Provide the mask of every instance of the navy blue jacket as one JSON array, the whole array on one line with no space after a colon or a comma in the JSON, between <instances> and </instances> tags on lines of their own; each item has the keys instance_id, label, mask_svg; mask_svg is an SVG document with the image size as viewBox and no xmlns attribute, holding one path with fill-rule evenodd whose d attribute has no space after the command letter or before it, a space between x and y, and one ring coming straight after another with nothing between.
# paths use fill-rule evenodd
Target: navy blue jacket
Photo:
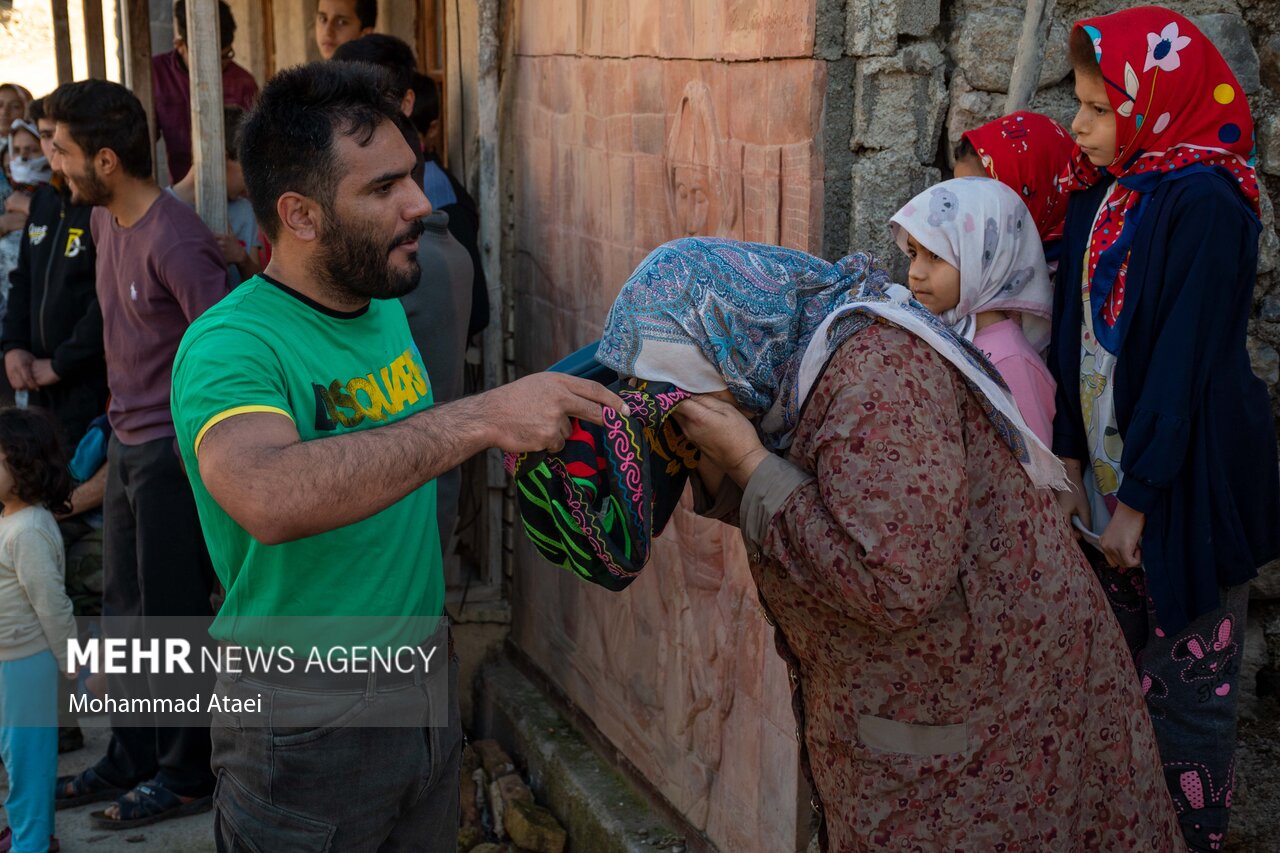
<instances>
[{"instance_id":1,"label":"navy blue jacket","mask_svg":"<svg viewBox=\"0 0 1280 853\"><path fill-rule=\"evenodd\" d=\"M1160 182L1137 226L1127 273L1125 312L1134 312L1117 356L1114 389L1117 424L1124 442L1119 500L1147 516L1142 545L1147 584L1162 629L1177 633L1192 619L1219 606L1219 587L1241 584L1256 576L1257 568L1280 554L1280 494L1275 429L1267 389L1251 370L1245 339L1256 277L1260 225L1231 181L1219 173L1206 171ZM1081 460L1087 471L1090 459L1079 394L1083 262L1094 217L1109 186L1110 182L1074 194L1069 203L1056 286L1049 367L1058 385L1053 448L1058 455Z\"/></svg>"}]
</instances>

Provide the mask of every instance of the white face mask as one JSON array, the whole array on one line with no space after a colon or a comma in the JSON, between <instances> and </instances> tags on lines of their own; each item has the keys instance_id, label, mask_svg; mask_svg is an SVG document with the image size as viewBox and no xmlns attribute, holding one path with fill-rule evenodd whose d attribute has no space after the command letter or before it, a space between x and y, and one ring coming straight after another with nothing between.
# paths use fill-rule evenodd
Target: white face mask
<instances>
[{"instance_id":1,"label":"white face mask","mask_svg":"<svg viewBox=\"0 0 1280 853\"><path fill-rule=\"evenodd\" d=\"M30 159L15 158L10 161L9 168L13 182L17 184L31 184L46 183L52 180L52 172L47 157L41 156Z\"/></svg>"}]
</instances>

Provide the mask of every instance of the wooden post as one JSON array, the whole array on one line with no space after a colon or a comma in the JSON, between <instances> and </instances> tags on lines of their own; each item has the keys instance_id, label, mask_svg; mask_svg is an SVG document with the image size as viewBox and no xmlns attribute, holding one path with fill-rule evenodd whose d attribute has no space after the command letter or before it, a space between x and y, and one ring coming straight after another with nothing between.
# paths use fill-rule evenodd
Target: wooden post
<instances>
[{"instance_id":1,"label":"wooden post","mask_svg":"<svg viewBox=\"0 0 1280 853\"><path fill-rule=\"evenodd\" d=\"M1027 0L1023 26L1014 60L1005 108L1006 114L1027 108L1037 89L1048 30L1051 22L1055 0Z\"/></svg>"},{"instance_id":2,"label":"wooden post","mask_svg":"<svg viewBox=\"0 0 1280 853\"><path fill-rule=\"evenodd\" d=\"M72 82L74 78L67 0L51 0L57 78L59 85Z\"/></svg>"},{"instance_id":3,"label":"wooden post","mask_svg":"<svg viewBox=\"0 0 1280 853\"><path fill-rule=\"evenodd\" d=\"M193 167L196 171L196 210L215 235L227 233L226 157L224 137L221 51L218 23L219 16L217 0L187 0L187 35L191 96L191 120L193 147Z\"/></svg>"},{"instance_id":4,"label":"wooden post","mask_svg":"<svg viewBox=\"0 0 1280 853\"><path fill-rule=\"evenodd\" d=\"M248 43L247 57L241 60L238 53L237 61L246 67L261 85L269 78L267 67L270 52L266 37L268 29L267 16L271 11L269 5L256 0L240 3L237 18L244 41Z\"/></svg>"},{"instance_id":5,"label":"wooden post","mask_svg":"<svg viewBox=\"0 0 1280 853\"><path fill-rule=\"evenodd\" d=\"M106 79L107 75L102 0L83 0L84 27L88 73L89 78Z\"/></svg>"},{"instance_id":6,"label":"wooden post","mask_svg":"<svg viewBox=\"0 0 1280 853\"><path fill-rule=\"evenodd\" d=\"M126 85L141 102L147 115L151 140L157 139L153 105L150 22L150 12L147 0L125 0L123 25L124 57L123 71ZM153 172L155 166L153 157Z\"/></svg>"},{"instance_id":7,"label":"wooden post","mask_svg":"<svg viewBox=\"0 0 1280 853\"><path fill-rule=\"evenodd\" d=\"M276 72L275 17L274 5L273 0L259 0L262 29L260 47L264 57L262 68L263 76L261 82L265 84Z\"/></svg>"},{"instance_id":8,"label":"wooden post","mask_svg":"<svg viewBox=\"0 0 1280 853\"><path fill-rule=\"evenodd\" d=\"M505 59L510 67L515 40L514 23L518 18L517 3L500 4L499 0L481 0L478 6L478 77L477 82L479 157L478 205L480 210L479 247L489 293L490 321L483 333L483 369L486 388L493 388L505 383L508 345L506 299L503 286L503 225L507 209L504 203L503 161L504 135L501 120L503 101L502 72ZM487 455L486 478L484 564L482 574L490 596L500 596L506 560L507 510L512 501L500 452L491 449ZM507 6L508 25L504 34L503 5Z\"/></svg>"}]
</instances>

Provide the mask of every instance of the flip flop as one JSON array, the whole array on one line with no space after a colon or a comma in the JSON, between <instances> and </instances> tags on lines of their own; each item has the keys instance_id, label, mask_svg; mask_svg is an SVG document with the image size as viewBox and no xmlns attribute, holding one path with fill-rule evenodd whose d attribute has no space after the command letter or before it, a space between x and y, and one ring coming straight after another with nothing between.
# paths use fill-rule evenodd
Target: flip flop
<instances>
[{"instance_id":1,"label":"flip flop","mask_svg":"<svg viewBox=\"0 0 1280 853\"><path fill-rule=\"evenodd\" d=\"M210 810L212 806L212 795L206 795L184 803L172 792L153 783L145 783L137 786L116 800L120 810L120 817L115 819L108 817L103 809L89 814L97 828L115 831L140 827L179 817L197 814Z\"/></svg>"}]
</instances>

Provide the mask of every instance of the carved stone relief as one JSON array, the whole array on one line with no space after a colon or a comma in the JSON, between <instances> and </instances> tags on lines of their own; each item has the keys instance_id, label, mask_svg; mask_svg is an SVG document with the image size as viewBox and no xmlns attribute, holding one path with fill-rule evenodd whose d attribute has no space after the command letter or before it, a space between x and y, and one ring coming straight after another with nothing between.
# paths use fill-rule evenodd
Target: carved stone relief
<instances>
[{"instance_id":1,"label":"carved stone relief","mask_svg":"<svg viewBox=\"0 0 1280 853\"><path fill-rule=\"evenodd\" d=\"M720 134L709 86L700 79L688 82L674 113L665 151L668 202L675 236L737 236L741 203L741 145L726 144Z\"/></svg>"}]
</instances>

